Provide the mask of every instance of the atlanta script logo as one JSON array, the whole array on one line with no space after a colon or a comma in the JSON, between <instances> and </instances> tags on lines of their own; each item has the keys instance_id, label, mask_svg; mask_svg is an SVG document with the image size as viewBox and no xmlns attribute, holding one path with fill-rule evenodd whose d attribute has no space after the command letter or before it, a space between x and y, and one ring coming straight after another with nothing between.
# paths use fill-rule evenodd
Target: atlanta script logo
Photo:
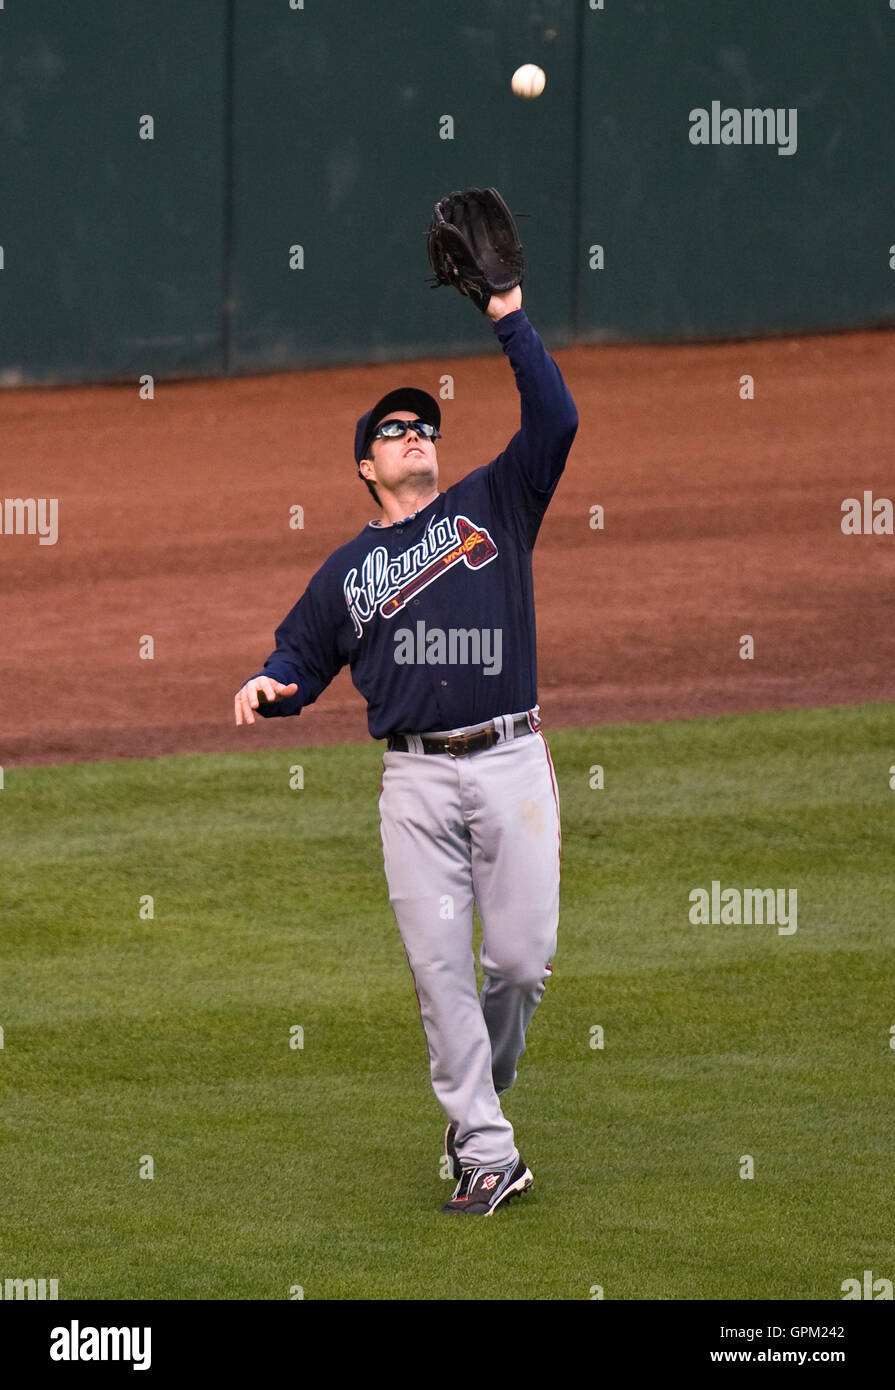
<instances>
[{"instance_id":1,"label":"atlanta script logo","mask_svg":"<svg viewBox=\"0 0 895 1390\"><path fill-rule=\"evenodd\" d=\"M497 557L498 549L487 531L464 516L430 521L422 540L391 560L385 546L377 546L366 555L359 572L355 567L346 574L343 589L347 605L358 637L363 635L364 624L369 622L378 610L383 618L390 618L403 609L413 596L447 572L454 564L462 563L474 571Z\"/></svg>"}]
</instances>

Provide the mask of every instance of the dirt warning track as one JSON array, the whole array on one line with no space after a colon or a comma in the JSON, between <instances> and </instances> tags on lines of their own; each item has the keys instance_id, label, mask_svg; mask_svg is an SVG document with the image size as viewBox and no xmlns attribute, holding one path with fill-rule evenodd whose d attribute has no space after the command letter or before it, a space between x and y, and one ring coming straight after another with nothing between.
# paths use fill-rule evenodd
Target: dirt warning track
<instances>
[{"instance_id":1,"label":"dirt warning track","mask_svg":"<svg viewBox=\"0 0 895 1390\"><path fill-rule=\"evenodd\" d=\"M576 348L555 353L579 407L580 430L535 550L540 698L545 727L895 699L895 536L842 534L842 502L849 497L894 500L895 333L881 332L724 345ZM326 743L367 737L365 710L346 670L301 717L234 728L231 696L273 649L273 632L322 560L370 519L372 500L355 473L351 446L357 416L390 387L412 383L437 394L446 359L158 387L155 401L140 401L135 386L7 391L0 395L4 498L58 498L58 540L42 546L37 535L0 534L3 601L1 765ZM518 396L505 358L450 359L456 398L445 402L439 456L442 488L497 454L518 426ZM754 377L754 400L740 399L740 377ZM754 638L754 660L739 658L742 635ZM140 660L140 642L151 636L155 657ZM303 508L303 527L290 528L290 507ZM603 509L603 529L592 529L595 506Z\"/></svg>"}]
</instances>

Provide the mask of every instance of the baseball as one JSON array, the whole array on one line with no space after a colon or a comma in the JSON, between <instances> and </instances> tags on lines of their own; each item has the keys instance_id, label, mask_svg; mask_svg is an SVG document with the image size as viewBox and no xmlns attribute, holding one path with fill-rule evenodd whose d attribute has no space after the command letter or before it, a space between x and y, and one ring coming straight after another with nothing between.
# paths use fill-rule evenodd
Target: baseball
<instances>
[{"instance_id":1,"label":"baseball","mask_svg":"<svg viewBox=\"0 0 895 1390\"><path fill-rule=\"evenodd\" d=\"M539 97L544 90L546 83L546 76L542 68L534 64L526 64L519 67L512 76L511 86L515 95L523 99L533 99Z\"/></svg>"}]
</instances>

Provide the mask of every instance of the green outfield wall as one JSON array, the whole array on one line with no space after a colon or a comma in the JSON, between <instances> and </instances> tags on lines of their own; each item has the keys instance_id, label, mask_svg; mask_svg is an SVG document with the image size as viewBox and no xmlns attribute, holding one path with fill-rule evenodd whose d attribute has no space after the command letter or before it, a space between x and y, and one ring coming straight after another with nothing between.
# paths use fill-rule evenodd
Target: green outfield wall
<instances>
[{"instance_id":1,"label":"green outfield wall","mask_svg":"<svg viewBox=\"0 0 895 1390\"><path fill-rule=\"evenodd\" d=\"M580 231L582 243L604 245L604 271L595 272L579 259L577 327L582 336L655 339L708 338L844 328L895 322L895 271L890 266L890 247L895 241L895 184L892 149L895 132L895 10L884 0L605 0L604 12L588 10L582 36ZM756 123L730 117L707 132L710 143L691 143L690 111L702 109L710 116L715 101L722 112L769 112L785 142L745 143Z\"/></svg>"},{"instance_id":2,"label":"green outfield wall","mask_svg":"<svg viewBox=\"0 0 895 1390\"><path fill-rule=\"evenodd\" d=\"M430 289L423 233L437 197L469 184L495 184L517 214L527 257L526 308L548 342L695 339L838 329L895 322L895 210L891 150L895 97L895 9L877 0L469 0L362 3L356 0L94 0L84 7L67 0L0 0L0 383L56 382L209 375L496 349L470 306L450 291ZM523 62L537 62L548 74L543 97L522 102L509 91L510 74Z\"/></svg>"},{"instance_id":3,"label":"green outfield wall","mask_svg":"<svg viewBox=\"0 0 895 1390\"><path fill-rule=\"evenodd\" d=\"M0 382L9 384L216 373L221 370L224 269L224 148L228 66L221 4L214 0L159 0L140 5L126 0L5 0L0 11L0 295Z\"/></svg>"}]
</instances>

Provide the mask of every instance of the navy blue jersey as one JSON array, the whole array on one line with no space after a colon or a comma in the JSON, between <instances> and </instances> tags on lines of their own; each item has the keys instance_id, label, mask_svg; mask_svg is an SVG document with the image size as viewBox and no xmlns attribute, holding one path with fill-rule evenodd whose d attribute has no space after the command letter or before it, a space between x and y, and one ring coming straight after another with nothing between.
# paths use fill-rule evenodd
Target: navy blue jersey
<instances>
[{"instance_id":1,"label":"navy blue jersey","mask_svg":"<svg viewBox=\"0 0 895 1390\"><path fill-rule=\"evenodd\" d=\"M536 640L531 557L533 546L578 428L577 409L557 367L521 308L493 325L512 366L521 399L521 427L500 455L447 489L412 517L390 526L371 521L356 538L334 551L312 577L303 596L276 630L276 648L260 673L299 687L295 697L258 707L264 717L291 716L314 702L347 662L355 686L367 702L369 734L378 740L392 733L444 730L484 722L498 715L530 709L537 703Z\"/></svg>"}]
</instances>

